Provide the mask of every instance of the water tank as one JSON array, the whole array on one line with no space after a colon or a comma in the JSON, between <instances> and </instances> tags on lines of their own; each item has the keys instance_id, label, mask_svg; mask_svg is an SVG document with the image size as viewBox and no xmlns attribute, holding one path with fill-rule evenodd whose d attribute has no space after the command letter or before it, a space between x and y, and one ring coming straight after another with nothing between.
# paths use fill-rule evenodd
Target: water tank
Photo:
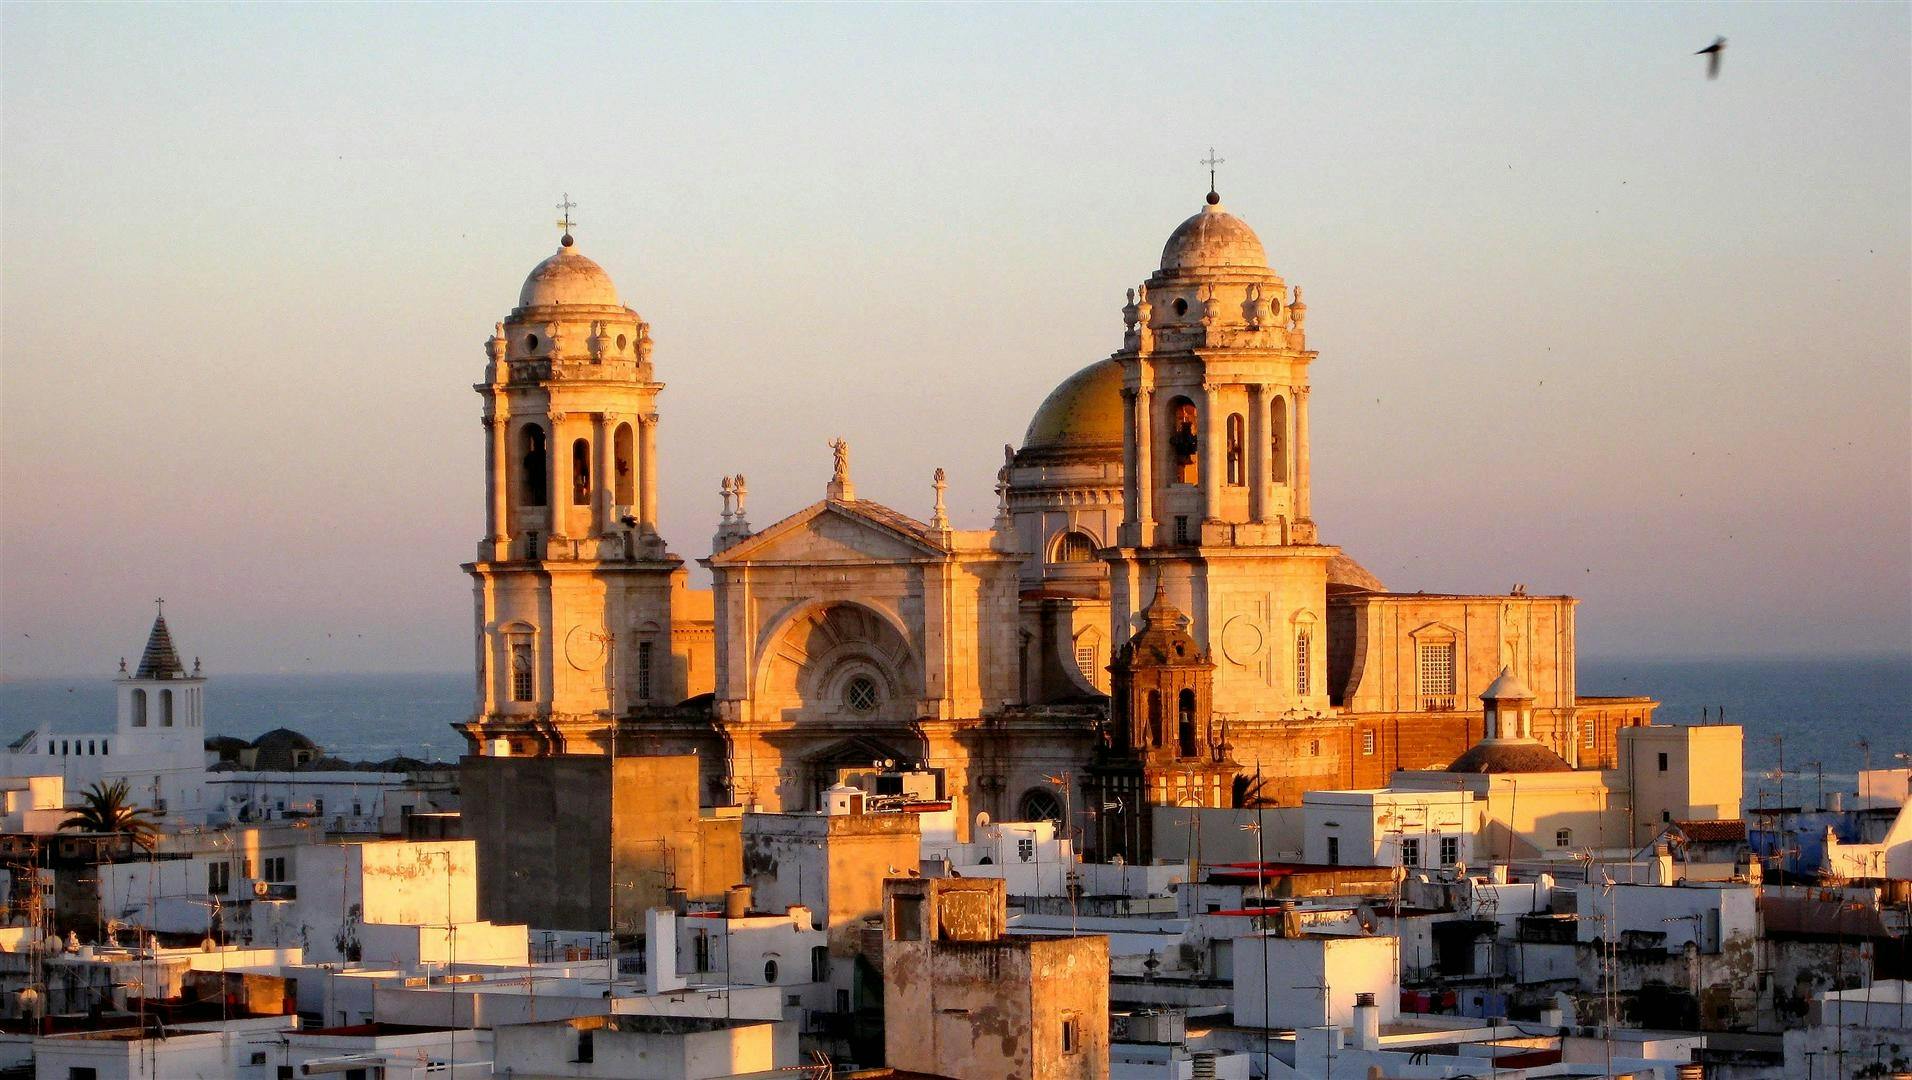
<instances>
[{"instance_id":1,"label":"water tank","mask_svg":"<svg viewBox=\"0 0 1912 1080\"><path fill-rule=\"evenodd\" d=\"M748 916L751 897L751 888L745 884L738 884L730 887L726 892L724 912L726 919L741 919Z\"/></svg>"}]
</instances>

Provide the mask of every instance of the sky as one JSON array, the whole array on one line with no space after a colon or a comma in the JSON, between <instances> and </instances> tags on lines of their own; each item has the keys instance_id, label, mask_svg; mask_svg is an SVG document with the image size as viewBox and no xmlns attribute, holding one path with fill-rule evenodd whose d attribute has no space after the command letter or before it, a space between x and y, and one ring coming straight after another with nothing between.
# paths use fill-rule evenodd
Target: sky
<instances>
[{"instance_id":1,"label":"sky","mask_svg":"<svg viewBox=\"0 0 1912 1080\"><path fill-rule=\"evenodd\" d=\"M140 648L159 595L181 648L216 672L460 671L471 663L470 559L483 526L482 345L532 266L556 248L555 203L575 199L578 241L652 327L661 380L661 531L687 560L709 553L723 473L746 473L759 527L822 497L834 435L850 440L859 494L926 518L932 470L946 466L957 526L987 525L995 468L1052 386L1120 345L1122 293L1152 272L1169 231L1201 205L1213 145L1225 205L1258 229L1277 272L1304 288L1311 313L1314 510L1322 532L1398 590L1573 593L1583 655L1821 654L1912 650L1912 5L756 6L0 5L0 678L104 673ZM1693 50L1729 37L1717 82Z\"/></svg>"}]
</instances>

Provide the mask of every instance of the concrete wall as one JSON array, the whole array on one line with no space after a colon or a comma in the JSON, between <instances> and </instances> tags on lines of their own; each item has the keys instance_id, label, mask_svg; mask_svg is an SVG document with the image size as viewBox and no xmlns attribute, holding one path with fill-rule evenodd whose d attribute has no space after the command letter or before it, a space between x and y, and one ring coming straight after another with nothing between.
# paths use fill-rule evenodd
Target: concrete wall
<instances>
[{"instance_id":1,"label":"concrete wall","mask_svg":"<svg viewBox=\"0 0 1912 1080\"><path fill-rule=\"evenodd\" d=\"M466 757L461 764L465 824L479 851L478 914L499 923L522 923L538 929L605 930L615 881L617 927L622 934L641 931L643 910L666 903L666 889L673 880L696 897L714 897L741 878L741 867L721 867L706 859L702 841L707 832L722 837L722 829L700 825L697 756Z\"/></svg>"},{"instance_id":2,"label":"concrete wall","mask_svg":"<svg viewBox=\"0 0 1912 1080\"><path fill-rule=\"evenodd\" d=\"M882 914L884 879L919 867L920 841L916 816L907 812L826 816L809 814L748 814L743 825L744 878L753 888L753 906L759 910L777 912L798 904L808 908L819 917L828 933L833 956L848 956L857 950L857 930L864 919Z\"/></svg>"},{"instance_id":3,"label":"concrete wall","mask_svg":"<svg viewBox=\"0 0 1912 1080\"><path fill-rule=\"evenodd\" d=\"M1383 1025L1395 1021L1400 1006L1396 939L1389 937L1315 937L1283 938L1256 933L1235 939L1233 971L1235 1018L1241 1026L1291 1028L1322 1025L1325 1016L1334 1026L1347 1028L1352 1022L1356 993L1374 993Z\"/></svg>"}]
</instances>

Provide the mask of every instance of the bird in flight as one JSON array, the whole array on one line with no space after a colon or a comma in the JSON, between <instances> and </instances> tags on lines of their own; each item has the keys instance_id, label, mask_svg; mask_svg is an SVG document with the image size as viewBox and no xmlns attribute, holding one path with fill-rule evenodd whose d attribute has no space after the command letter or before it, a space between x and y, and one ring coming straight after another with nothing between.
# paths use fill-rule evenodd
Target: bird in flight
<instances>
[{"instance_id":1,"label":"bird in flight","mask_svg":"<svg viewBox=\"0 0 1912 1080\"><path fill-rule=\"evenodd\" d=\"M1716 79L1720 71L1722 55L1728 40L1722 36L1716 36L1715 42L1693 55L1708 55L1708 66L1707 71L1709 79Z\"/></svg>"}]
</instances>

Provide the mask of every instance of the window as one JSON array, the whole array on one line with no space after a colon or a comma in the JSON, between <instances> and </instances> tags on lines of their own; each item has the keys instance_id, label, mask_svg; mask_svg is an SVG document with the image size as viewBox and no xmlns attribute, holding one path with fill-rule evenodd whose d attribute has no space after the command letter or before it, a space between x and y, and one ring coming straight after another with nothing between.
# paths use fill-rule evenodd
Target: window
<instances>
[{"instance_id":1,"label":"window","mask_svg":"<svg viewBox=\"0 0 1912 1080\"><path fill-rule=\"evenodd\" d=\"M1329 835L1326 839L1327 847L1327 864L1332 865L1340 865L1340 844L1339 837Z\"/></svg>"},{"instance_id":2,"label":"window","mask_svg":"<svg viewBox=\"0 0 1912 1080\"><path fill-rule=\"evenodd\" d=\"M694 970L701 973L709 971L711 962L710 938L707 931L700 930L695 933L693 940L693 960Z\"/></svg>"},{"instance_id":3,"label":"window","mask_svg":"<svg viewBox=\"0 0 1912 1080\"><path fill-rule=\"evenodd\" d=\"M1309 756L1317 758L1320 754L1320 742L1317 738L1309 741Z\"/></svg>"},{"instance_id":4,"label":"window","mask_svg":"<svg viewBox=\"0 0 1912 1080\"><path fill-rule=\"evenodd\" d=\"M572 448L572 491L571 500L574 505L590 505L592 490L590 442L586 439L581 438L574 440Z\"/></svg>"},{"instance_id":5,"label":"window","mask_svg":"<svg viewBox=\"0 0 1912 1080\"><path fill-rule=\"evenodd\" d=\"M1276 395L1270 406L1270 423L1273 482L1283 484L1288 483L1287 450L1286 432L1287 428L1287 410L1285 398Z\"/></svg>"},{"instance_id":6,"label":"window","mask_svg":"<svg viewBox=\"0 0 1912 1080\"><path fill-rule=\"evenodd\" d=\"M1567 848L1572 846L1572 830L1569 828L1561 828L1556 831L1555 844L1556 848Z\"/></svg>"},{"instance_id":7,"label":"window","mask_svg":"<svg viewBox=\"0 0 1912 1080\"><path fill-rule=\"evenodd\" d=\"M521 430L521 475L520 484L524 505L538 508L548 504L548 476L546 456L546 439L542 428L534 424L528 424Z\"/></svg>"},{"instance_id":8,"label":"window","mask_svg":"<svg viewBox=\"0 0 1912 1080\"><path fill-rule=\"evenodd\" d=\"M1192 758L1197 756L1197 708L1195 690L1185 688L1178 693L1178 735L1180 757Z\"/></svg>"},{"instance_id":9,"label":"window","mask_svg":"<svg viewBox=\"0 0 1912 1080\"><path fill-rule=\"evenodd\" d=\"M1174 483L1193 484L1198 483L1199 469L1197 458L1199 443L1197 432L1198 411L1194 403L1186 397L1177 396L1169 404L1170 430L1167 442L1170 453L1171 477Z\"/></svg>"},{"instance_id":10,"label":"window","mask_svg":"<svg viewBox=\"0 0 1912 1080\"><path fill-rule=\"evenodd\" d=\"M131 725L137 727L146 727L148 722L147 711L147 692L143 689L134 689L131 694Z\"/></svg>"},{"instance_id":11,"label":"window","mask_svg":"<svg viewBox=\"0 0 1912 1080\"><path fill-rule=\"evenodd\" d=\"M624 506L634 505L634 435L630 423L622 423L616 430L613 441L614 465L614 497L617 504Z\"/></svg>"},{"instance_id":12,"label":"window","mask_svg":"<svg viewBox=\"0 0 1912 1080\"><path fill-rule=\"evenodd\" d=\"M514 701L527 702L534 700L534 675L532 649L528 642L514 642L511 646L512 697Z\"/></svg>"},{"instance_id":13,"label":"window","mask_svg":"<svg viewBox=\"0 0 1912 1080\"><path fill-rule=\"evenodd\" d=\"M766 960L763 971L765 985L776 983L779 970L778 963L774 960Z\"/></svg>"},{"instance_id":14,"label":"window","mask_svg":"<svg viewBox=\"0 0 1912 1080\"><path fill-rule=\"evenodd\" d=\"M170 727L174 725L174 711L173 692L169 689L162 689L159 694L161 726Z\"/></svg>"},{"instance_id":15,"label":"window","mask_svg":"<svg viewBox=\"0 0 1912 1080\"><path fill-rule=\"evenodd\" d=\"M1064 533L1056 540L1052 562L1060 564L1065 563L1086 563L1094 560L1096 547L1094 541L1084 533L1077 531L1069 531Z\"/></svg>"},{"instance_id":16,"label":"window","mask_svg":"<svg viewBox=\"0 0 1912 1080\"><path fill-rule=\"evenodd\" d=\"M1093 681L1099 666L1099 649L1095 643L1077 645L1075 654L1077 665L1085 677Z\"/></svg>"},{"instance_id":17,"label":"window","mask_svg":"<svg viewBox=\"0 0 1912 1080\"><path fill-rule=\"evenodd\" d=\"M1663 772L1668 771L1669 761L1668 755L1665 751L1657 754L1658 771Z\"/></svg>"},{"instance_id":18,"label":"window","mask_svg":"<svg viewBox=\"0 0 1912 1080\"><path fill-rule=\"evenodd\" d=\"M1459 837L1441 837L1440 842L1440 865L1444 867L1453 866L1459 862Z\"/></svg>"},{"instance_id":19,"label":"window","mask_svg":"<svg viewBox=\"0 0 1912 1080\"><path fill-rule=\"evenodd\" d=\"M286 870L286 860L284 856L267 857L264 861L264 880L270 883L283 883L287 881Z\"/></svg>"},{"instance_id":20,"label":"window","mask_svg":"<svg viewBox=\"0 0 1912 1080\"><path fill-rule=\"evenodd\" d=\"M542 557L541 533L536 530L528 530L525 535L525 558L534 560Z\"/></svg>"},{"instance_id":21,"label":"window","mask_svg":"<svg viewBox=\"0 0 1912 1080\"><path fill-rule=\"evenodd\" d=\"M1585 724L1583 735L1583 744L1586 749L1595 749L1597 744L1597 723L1590 717Z\"/></svg>"},{"instance_id":22,"label":"window","mask_svg":"<svg viewBox=\"0 0 1912 1080\"><path fill-rule=\"evenodd\" d=\"M100 753L103 755L110 755L110 744L106 741L102 741L100 744Z\"/></svg>"},{"instance_id":23,"label":"window","mask_svg":"<svg viewBox=\"0 0 1912 1080\"><path fill-rule=\"evenodd\" d=\"M860 713L870 713L878 706L879 694L875 682L868 677L859 675L851 679L846 685L844 693L844 702L853 711Z\"/></svg>"},{"instance_id":24,"label":"window","mask_svg":"<svg viewBox=\"0 0 1912 1080\"><path fill-rule=\"evenodd\" d=\"M1232 486L1241 486L1246 483L1245 468L1245 456L1244 419L1241 414L1230 414L1226 422L1227 452L1227 483Z\"/></svg>"},{"instance_id":25,"label":"window","mask_svg":"<svg viewBox=\"0 0 1912 1080\"><path fill-rule=\"evenodd\" d=\"M1311 662L1312 658L1311 637L1311 630L1303 629L1297 635L1295 649L1296 679L1296 692L1298 696L1308 696L1311 692Z\"/></svg>"},{"instance_id":26,"label":"window","mask_svg":"<svg viewBox=\"0 0 1912 1080\"><path fill-rule=\"evenodd\" d=\"M923 941L923 898L919 896L898 895L893 897L891 907L891 939L898 941Z\"/></svg>"},{"instance_id":27,"label":"window","mask_svg":"<svg viewBox=\"0 0 1912 1080\"><path fill-rule=\"evenodd\" d=\"M1362 733L1362 754L1365 756L1371 756L1375 753L1376 745L1376 733L1370 729Z\"/></svg>"},{"instance_id":28,"label":"window","mask_svg":"<svg viewBox=\"0 0 1912 1080\"><path fill-rule=\"evenodd\" d=\"M67 1070L67 1080L97 1080L97 1070L92 1067L71 1066Z\"/></svg>"},{"instance_id":29,"label":"window","mask_svg":"<svg viewBox=\"0 0 1912 1080\"><path fill-rule=\"evenodd\" d=\"M1061 1024L1061 1033L1062 1053L1067 1054L1074 1054L1080 1049L1078 1019L1072 1016L1063 1018Z\"/></svg>"},{"instance_id":30,"label":"window","mask_svg":"<svg viewBox=\"0 0 1912 1080\"><path fill-rule=\"evenodd\" d=\"M207 889L208 894L215 896L224 896L230 894L231 863L222 861L208 864Z\"/></svg>"},{"instance_id":31,"label":"window","mask_svg":"<svg viewBox=\"0 0 1912 1080\"><path fill-rule=\"evenodd\" d=\"M1421 840L1417 837L1407 837L1402 839L1400 847L1401 859L1401 866L1408 868L1421 866Z\"/></svg>"},{"instance_id":32,"label":"window","mask_svg":"<svg viewBox=\"0 0 1912 1080\"><path fill-rule=\"evenodd\" d=\"M639 701L649 701L652 695L653 643L648 641L638 642L636 684L636 693Z\"/></svg>"},{"instance_id":33,"label":"window","mask_svg":"<svg viewBox=\"0 0 1912 1080\"><path fill-rule=\"evenodd\" d=\"M1031 837L1018 837L1017 842L1017 852L1019 861L1026 863L1033 861L1035 854L1035 840Z\"/></svg>"},{"instance_id":34,"label":"window","mask_svg":"<svg viewBox=\"0 0 1912 1080\"><path fill-rule=\"evenodd\" d=\"M1174 519L1173 542L1178 545L1185 545L1192 542L1189 527L1189 518L1185 515L1176 515Z\"/></svg>"},{"instance_id":35,"label":"window","mask_svg":"<svg viewBox=\"0 0 1912 1080\"><path fill-rule=\"evenodd\" d=\"M1422 711L1452 711L1456 705L1455 668L1455 644L1451 641L1421 644L1418 651L1421 705Z\"/></svg>"},{"instance_id":36,"label":"window","mask_svg":"<svg viewBox=\"0 0 1912 1080\"><path fill-rule=\"evenodd\" d=\"M1159 690L1149 690L1147 701L1147 719L1149 727L1150 746L1158 748L1162 746L1164 736L1162 708L1162 697Z\"/></svg>"},{"instance_id":37,"label":"window","mask_svg":"<svg viewBox=\"0 0 1912 1080\"><path fill-rule=\"evenodd\" d=\"M831 967L829 951L827 946L819 945L811 948L812 972L811 982L825 982L829 980Z\"/></svg>"},{"instance_id":38,"label":"window","mask_svg":"<svg viewBox=\"0 0 1912 1080\"><path fill-rule=\"evenodd\" d=\"M577 1032L577 1040L576 1055L574 1059L575 1063L595 1063L594 1030L586 1029Z\"/></svg>"}]
</instances>

